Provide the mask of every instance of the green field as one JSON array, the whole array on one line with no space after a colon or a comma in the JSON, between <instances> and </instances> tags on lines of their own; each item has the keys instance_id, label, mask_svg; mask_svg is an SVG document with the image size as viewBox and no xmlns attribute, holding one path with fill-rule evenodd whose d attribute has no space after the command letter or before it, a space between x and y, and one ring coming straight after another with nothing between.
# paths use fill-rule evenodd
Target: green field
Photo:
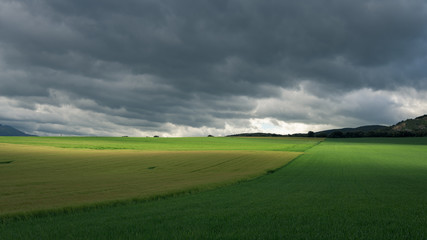
<instances>
[{"instance_id":1,"label":"green field","mask_svg":"<svg viewBox=\"0 0 427 240\"><path fill-rule=\"evenodd\" d=\"M227 150L276 151L287 151L302 152L311 147L320 140L306 138L228 138L223 137L213 138L199 137L177 138L135 138L113 137L0 137L0 143L20 144L42 146L50 146L64 148L91 149L99 150L108 149L115 150L122 149L152 151L184 151Z\"/></svg>"},{"instance_id":2,"label":"green field","mask_svg":"<svg viewBox=\"0 0 427 240\"><path fill-rule=\"evenodd\" d=\"M329 139L318 144L305 139L299 139L306 148L305 153L290 163L271 174L235 184L196 193L143 202L131 202L126 204L89 208L67 212L55 212L12 219L4 219L0 227L1 236L5 239L200 239L427 239L427 138L370 138L368 139ZM262 139L236 139L236 141L254 141L253 146L259 153L262 149ZM269 139L265 141L283 141L283 150L299 148L286 143L287 139ZM275 147L268 148L264 153L278 152L280 144L272 143ZM244 152L250 150L243 146L230 146L228 148ZM218 141L231 141L218 138Z\"/></svg>"}]
</instances>

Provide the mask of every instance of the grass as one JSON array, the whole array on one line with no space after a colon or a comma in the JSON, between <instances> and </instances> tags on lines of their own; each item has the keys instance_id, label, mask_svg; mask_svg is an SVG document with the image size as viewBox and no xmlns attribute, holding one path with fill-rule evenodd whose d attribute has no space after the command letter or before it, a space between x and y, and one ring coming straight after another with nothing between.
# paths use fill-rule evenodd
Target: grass
<instances>
[{"instance_id":1,"label":"grass","mask_svg":"<svg viewBox=\"0 0 427 240\"><path fill-rule=\"evenodd\" d=\"M216 151L221 150L227 151L234 150L269 151L287 151L302 152L311 147L319 141L319 139L307 138L256 138L216 137L212 138L204 137L178 138L138 138L106 137L0 137L0 143L20 144L42 146L50 146L62 148L94 149L101 150L108 149L112 150L123 149L127 149L149 151L197 151L212 150Z\"/></svg>"},{"instance_id":2,"label":"grass","mask_svg":"<svg viewBox=\"0 0 427 240\"><path fill-rule=\"evenodd\" d=\"M5 220L0 226L0 231L5 239L203 239L427 239L427 207L427 138L405 139L329 139L310 149L289 164L273 173L245 182L194 194L146 202L138 202L83 211L73 211L66 214L54 214L15 220Z\"/></svg>"}]
</instances>

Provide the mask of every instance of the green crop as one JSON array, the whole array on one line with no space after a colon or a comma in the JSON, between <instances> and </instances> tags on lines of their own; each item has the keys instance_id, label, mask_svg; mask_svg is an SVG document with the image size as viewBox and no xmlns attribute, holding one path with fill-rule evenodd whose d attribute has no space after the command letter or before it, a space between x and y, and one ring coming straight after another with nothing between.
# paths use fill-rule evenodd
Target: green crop
<instances>
[{"instance_id":1,"label":"green crop","mask_svg":"<svg viewBox=\"0 0 427 240\"><path fill-rule=\"evenodd\" d=\"M113 150L120 149L128 149L150 151L192 151L215 150L230 150L289 151L302 152L316 144L323 139L309 138L254 138L220 137L211 138L205 137L173 138L133 138L111 137L0 137L0 143L5 143L20 144L42 146L50 146L64 148L95 149L100 150L109 149Z\"/></svg>"},{"instance_id":2,"label":"green crop","mask_svg":"<svg viewBox=\"0 0 427 240\"><path fill-rule=\"evenodd\" d=\"M427 239L427 231L427 138L372 139L329 139L313 147L285 166L272 173L249 181L197 193L152 201L85 209L83 210L24 217L20 219L4 219L0 227L0 232L5 239L199 239Z\"/></svg>"}]
</instances>

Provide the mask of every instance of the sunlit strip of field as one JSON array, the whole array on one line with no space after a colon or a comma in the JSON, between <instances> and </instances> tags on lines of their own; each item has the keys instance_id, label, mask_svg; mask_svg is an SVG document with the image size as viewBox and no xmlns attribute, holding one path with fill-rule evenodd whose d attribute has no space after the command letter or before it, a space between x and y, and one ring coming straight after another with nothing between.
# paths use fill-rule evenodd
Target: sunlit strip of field
<instances>
[{"instance_id":1,"label":"sunlit strip of field","mask_svg":"<svg viewBox=\"0 0 427 240\"><path fill-rule=\"evenodd\" d=\"M294 152L234 151L153 151L68 149L40 146L32 146L0 143L0 209L0 214L12 213L48 209L133 198L145 198L165 194L212 187L258 176L283 166L301 153Z\"/></svg>"},{"instance_id":2,"label":"sunlit strip of field","mask_svg":"<svg viewBox=\"0 0 427 240\"><path fill-rule=\"evenodd\" d=\"M246 150L269 151L289 151L302 152L310 148L324 139L314 138L281 137L267 138L239 137L198 137L176 138L155 138L151 137L143 138L119 137L0 137L0 143L7 143L31 145L42 146L51 146L63 148L92 149L104 150L105 149L129 149L149 151L188 151L233 150Z\"/></svg>"}]
</instances>

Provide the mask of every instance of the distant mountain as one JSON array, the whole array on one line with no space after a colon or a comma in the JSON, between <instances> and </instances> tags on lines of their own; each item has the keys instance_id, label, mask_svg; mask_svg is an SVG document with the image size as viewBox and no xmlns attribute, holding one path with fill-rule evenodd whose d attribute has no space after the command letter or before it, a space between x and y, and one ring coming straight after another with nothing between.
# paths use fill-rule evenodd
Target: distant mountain
<instances>
[{"instance_id":1,"label":"distant mountain","mask_svg":"<svg viewBox=\"0 0 427 240\"><path fill-rule=\"evenodd\" d=\"M10 126L2 125L0 123L0 136L31 136Z\"/></svg>"}]
</instances>

